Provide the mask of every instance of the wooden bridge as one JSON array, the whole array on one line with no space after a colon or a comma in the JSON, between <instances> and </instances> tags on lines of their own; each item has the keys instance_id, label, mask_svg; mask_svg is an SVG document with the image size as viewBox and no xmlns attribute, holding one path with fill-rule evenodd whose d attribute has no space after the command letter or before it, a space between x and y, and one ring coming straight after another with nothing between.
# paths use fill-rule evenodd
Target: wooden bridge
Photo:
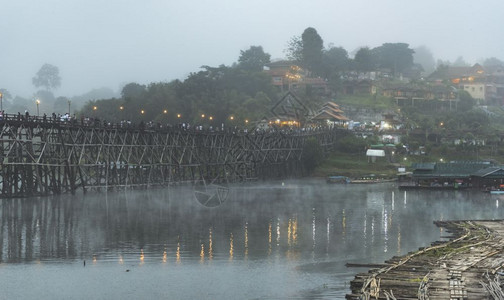
<instances>
[{"instance_id":1,"label":"wooden bridge","mask_svg":"<svg viewBox=\"0 0 504 300\"><path fill-rule=\"evenodd\" d=\"M196 182L201 180L222 182L244 181L272 177L284 177L302 172L301 160L303 155L303 146L309 137L315 137L326 153L343 133L339 130L298 131L272 131L247 133L243 132L185 130L180 128L146 128L96 124L89 125L52 119L32 118L27 119L19 116L4 116L0 123L0 169L0 197L20 197L66 193L78 190L129 187L146 187L154 185L165 185L178 182Z\"/></svg>"}]
</instances>

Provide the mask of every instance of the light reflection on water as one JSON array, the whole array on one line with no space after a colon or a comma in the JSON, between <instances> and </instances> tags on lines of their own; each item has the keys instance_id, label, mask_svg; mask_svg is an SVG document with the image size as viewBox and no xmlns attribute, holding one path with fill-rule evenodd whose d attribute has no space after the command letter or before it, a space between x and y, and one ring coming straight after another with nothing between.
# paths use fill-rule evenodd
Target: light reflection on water
<instances>
[{"instance_id":1,"label":"light reflection on water","mask_svg":"<svg viewBox=\"0 0 504 300\"><path fill-rule=\"evenodd\" d=\"M230 186L228 201L217 208L206 208L196 201L191 188L178 186L160 190L134 191L34 199L1 199L0 258L0 299L29 298L33 294L39 299L94 298L121 299L156 298L191 299L195 298L242 299L299 298L308 299L341 299L349 291L349 283L355 274L366 270L345 267L345 263L381 263L390 258L428 245L444 234L431 221L443 219L485 219L504 218L499 203L500 199L483 193L459 191L400 191L392 184L362 185L328 185L321 181L297 182ZM48 284L39 283L41 277L47 279ZM39 277L27 275L35 272Z\"/></svg>"}]
</instances>

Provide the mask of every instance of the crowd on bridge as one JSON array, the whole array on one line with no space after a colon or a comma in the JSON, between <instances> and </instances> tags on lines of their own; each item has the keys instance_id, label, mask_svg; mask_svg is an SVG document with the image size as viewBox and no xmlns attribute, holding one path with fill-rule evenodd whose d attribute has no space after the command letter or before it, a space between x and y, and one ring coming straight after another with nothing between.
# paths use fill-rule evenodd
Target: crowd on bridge
<instances>
[{"instance_id":1,"label":"crowd on bridge","mask_svg":"<svg viewBox=\"0 0 504 300\"><path fill-rule=\"evenodd\" d=\"M62 126L76 126L100 128L121 129L127 130L172 131L202 132L209 133L248 134L262 134L271 133L294 134L303 134L336 129L323 126L295 127L283 127L273 126L261 127L249 126L245 127L233 126L227 126L223 123L219 126L205 126L200 124L194 125L187 122L182 122L175 125L169 124L163 124L159 122L151 121L146 122L140 121L137 125L129 120L122 120L116 123L91 117L80 116L79 120L75 114L71 115L69 113L61 114L52 113L50 117L45 113L41 116L31 116L27 110L23 115L19 112L16 114L7 114L3 111L0 111L0 122L8 121L23 122L50 124Z\"/></svg>"}]
</instances>

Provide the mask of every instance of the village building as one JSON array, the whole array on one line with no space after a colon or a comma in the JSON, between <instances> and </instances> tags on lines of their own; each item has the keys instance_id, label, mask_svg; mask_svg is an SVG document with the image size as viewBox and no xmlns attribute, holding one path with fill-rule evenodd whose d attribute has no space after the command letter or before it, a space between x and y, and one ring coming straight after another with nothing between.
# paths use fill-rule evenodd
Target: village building
<instances>
[{"instance_id":1,"label":"village building","mask_svg":"<svg viewBox=\"0 0 504 300\"><path fill-rule=\"evenodd\" d=\"M289 90L284 95L282 98L280 98L270 110L272 116L269 118L268 123L270 126L281 127L287 126L290 127L303 127L313 114L311 110L300 100L293 91Z\"/></svg>"},{"instance_id":2,"label":"village building","mask_svg":"<svg viewBox=\"0 0 504 300\"><path fill-rule=\"evenodd\" d=\"M394 98L398 106L420 106L424 107L427 105L440 105L445 106L450 109L454 109L457 107L458 97L457 89L445 85L440 83L431 83L423 85L417 85L409 83L398 83L394 84L388 83L382 89L382 95L388 97Z\"/></svg>"},{"instance_id":3,"label":"village building","mask_svg":"<svg viewBox=\"0 0 504 300\"><path fill-rule=\"evenodd\" d=\"M339 127L343 127L349 120L343 113L343 112L339 107L339 105L333 102L329 101L322 106L314 117L310 118L313 123L317 123L326 126L330 128Z\"/></svg>"},{"instance_id":4,"label":"village building","mask_svg":"<svg viewBox=\"0 0 504 300\"><path fill-rule=\"evenodd\" d=\"M474 64L476 65L465 67L441 66L427 78L429 82L443 83L447 83L457 88L457 89L466 91L474 98L485 104L504 104L504 67L500 66L492 66L484 67L478 64Z\"/></svg>"},{"instance_id":5,"label":"village building","mask_svg":"<svg viewBox=\"0 0 504 300\"><path fill-rule=\"evenodd\" d=\"M329 94L329 89L327 83L323 78L317 77L312 77L310 73L296 64L295 62L287 60L281 60L279 61L273 62L266 64L266 68L265 72L270 75L272 79L272 83L280 92L305 90L309 93L321 95L325 95Z\"/></svg>"},{"instance_id":6,"label":"village building","mask_svg":"<svg viewBox=\"0 0 504 300\"><path fill-rule=\"evenodd\" d=\"M373 80L369 79L365 79L355 80L347 79L342 82L342 93L346 95L367 95L374 94L377 92L377 88Z\"/></svg>"},{"instance_id":7,"label":"village building","mask_svg":"<svg viewBox=\"0 0 504 300\"><path fill-rule=\"evenodd\" d=\"M412 177L413 185L405 185L399 187L401 188L455 188L474 188L484 190L488 190L499 189L504 183L504 167L489 161L453 161L455 162L439 163L432 162L430 163L417 163L412 165Z\"/></svg>"}]
</instances>

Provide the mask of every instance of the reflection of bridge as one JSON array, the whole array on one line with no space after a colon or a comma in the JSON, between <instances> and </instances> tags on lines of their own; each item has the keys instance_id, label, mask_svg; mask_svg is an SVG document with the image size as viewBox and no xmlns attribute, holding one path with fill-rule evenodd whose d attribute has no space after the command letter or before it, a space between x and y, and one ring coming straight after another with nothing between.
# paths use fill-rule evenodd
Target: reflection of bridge
<instances>
[{"instance_id":1,"label":"reflection of bridge","mask_svg":"<svg viewBox=\"0 0 504 300\"><path fill-rule=\"evenodd\" d=\"M78 189L128 187L157 185L205 179L223 181L241 181L259 178L278 177L301 173L301 160L303 153L303 146L307 138L315 137L324 150L328 150L340 135L341 131L309 131L246 133L195 131L176 129L153 129L125 128L110 126L86 126L50 120L36 120L24 121L16 118L0 120L0 155L1 197L11 197L54 194L74 192Z\"/></svg>"}]
</instances>

